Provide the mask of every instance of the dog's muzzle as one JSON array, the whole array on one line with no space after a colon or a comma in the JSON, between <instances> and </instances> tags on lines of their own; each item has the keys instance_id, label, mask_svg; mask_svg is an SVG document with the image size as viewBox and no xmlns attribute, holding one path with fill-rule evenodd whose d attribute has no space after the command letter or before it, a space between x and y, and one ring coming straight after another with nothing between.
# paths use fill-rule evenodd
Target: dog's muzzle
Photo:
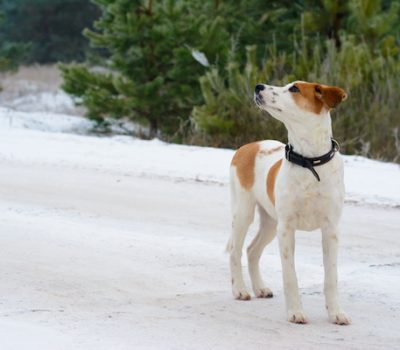
<instances>
[{"instance_id":1,"label":"dog's muzzle","mask_svg":"<svg viewBox=\"0 0 400 350\"><path fill-rule=\"evenodd\" d=\"M260 93L262 91L266 88L265 87L263 84L258 84L255 86L254 95L254 100L256 104L256 105L260 106L263 105L264 101L263 98Z\"/></svg>"}]
</instances>

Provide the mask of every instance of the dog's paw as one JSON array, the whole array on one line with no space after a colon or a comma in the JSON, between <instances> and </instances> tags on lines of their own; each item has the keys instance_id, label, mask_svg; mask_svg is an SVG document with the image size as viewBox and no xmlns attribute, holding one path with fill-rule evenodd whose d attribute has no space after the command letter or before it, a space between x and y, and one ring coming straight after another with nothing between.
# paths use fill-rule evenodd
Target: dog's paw
<instances>
[{"instance_id":1,"label":"dog's paw","mask_svg":"<svg viewBox=\"0 0 400 350\"><path fill-rule=\"evenodd\" d=\"M273 297L273 293L269 288L265 287L263 288L254 288L254 293L257 298L271 298Z\"/></svg>"},{"instance_id":2,"label":"dog's paw","mask_svg":"<svg viewBox=\"0 0 400 350\"><path fill-rule=\"evenodd\" d=\"M234 294L235 299L237 300L241 300L246 301L251 300L251 298L250 294L246 291L238 291L238 292Z\"/></svg>"},{"instance_id":3,"label":"dog's paw","mask_svg":"<svg viewBox=\"0 0 400 350\"><path fill-rule=\"evenodd\" d=\"M233 288L233 294L235 299L237 300L241 300L246 301L251 300L251 296L250 295L245 288Z\"/></svg>"},{"instance_id":4,"label":"dog's paw","mask_svg":"<svg viewBox=\"0 0 400 350\"><path fill-rule=\"evenodd\" d=\"M338 325L348 325L351 323L351 319L350 318L345 312L341 311L330 315L329 314L329 318L330 322L331 322Z\"/></svg>"},{"instance_id":5,"label":"dog's paw","mask_svg":"<svg viewBox=\"0 0 400 350\"><path fill-rule=\"evenodd\" d=\"M298 310L300 311L288 311L288 321L293 323L300 324L306 324L308 321L306 317L303 312L303 311Z\"/></svg>"}]
</instances>

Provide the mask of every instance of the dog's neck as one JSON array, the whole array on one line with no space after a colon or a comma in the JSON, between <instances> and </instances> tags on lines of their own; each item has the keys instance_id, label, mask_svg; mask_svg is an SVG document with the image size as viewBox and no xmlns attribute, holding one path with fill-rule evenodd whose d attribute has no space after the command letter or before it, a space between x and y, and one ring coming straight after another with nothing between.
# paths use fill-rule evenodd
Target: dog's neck
<instances>
[{"instance_id":1,"label":"dog's neck","mask_svg":"<svg viewBox=\"0 0 400 350\"><path fill-rule=\"evenodd\" d=\"M294 151L306 157L317 157L325 154L331 150L332 146L332 133L331 118L328 111L324 116L318 116L313 126L301 124L291 125L286 125L288 132L288 141L293 147Z\"/></svg>"}]
</instances>

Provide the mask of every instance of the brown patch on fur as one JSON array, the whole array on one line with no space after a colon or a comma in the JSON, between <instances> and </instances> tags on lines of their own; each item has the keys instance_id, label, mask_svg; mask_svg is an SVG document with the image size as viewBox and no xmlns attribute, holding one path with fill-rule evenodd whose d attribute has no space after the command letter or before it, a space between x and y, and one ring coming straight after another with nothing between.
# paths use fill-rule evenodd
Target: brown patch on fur
<instances>
[{"instance_id":1,"label":"brown patch on fur","mask_svg":"<svg viewBox=\"0 0 400 350\"><path fill-rule=\"evenodd\" d=\"M285 147L283 146L279 146L277 147L276 147L272 149L264 149L259 152L260 155L267 156L278 151L283 149Z\"/></svg>"},{"instance_id":2,"label":"brown patch on fur","mask_svg":"<svg viewBox=\"0 0 400 350\"><path fill-rule=\"evenodd\" d=\"M347 98L347 93L342 89L334 86L320 85L322 84L303 82L299 82L294 84L300 89L300 93L292 93L293 98L296 104L301 108L305 110L310 111L314 113L319 114L324 107L329 109L334 108L341 102Z\"/></svg>"},{"instance_id":3,"label":"brown patch on fur","mask_svg":"<svg viewBox=\"0 0 400 350\"><path fill-rule=\"evenodd\" d=\"M268 173L267 178L267 193L269 198L271 202L275 205L275 196L274 192L276 177L280 168L282 163L282 159L280 159L272 165Z\"/></svg>"},{"instance_id":4,"label":"brown patch on fur","mask_svg":"<svg viewBox=\"0 0 400 350\"><path fill-rule=\"evenodd\" d=\"M255 173L255 159L259 150L260 146L258 142L247 144L239 148L236 152L232 160L231 165L236 167L237 174L241 185L247 190L250 190L254 183Z\"/></svg>"},{"instance_id":5,"label":"brown patch on fur","mask_svg":"<svg viewBox=\"0 0 400 350\"><path fill-rule=\"evenodd\" d=\"M315 88L317 84L311 83L306 83L300 82L295 84L297 88L301 91L299 92L292 93L292 96L295 102L301 109L309 111L318 114L320 113L323 107L323 103L321 100L316 98L315 93Z\"/></svg>"}]
</instances>

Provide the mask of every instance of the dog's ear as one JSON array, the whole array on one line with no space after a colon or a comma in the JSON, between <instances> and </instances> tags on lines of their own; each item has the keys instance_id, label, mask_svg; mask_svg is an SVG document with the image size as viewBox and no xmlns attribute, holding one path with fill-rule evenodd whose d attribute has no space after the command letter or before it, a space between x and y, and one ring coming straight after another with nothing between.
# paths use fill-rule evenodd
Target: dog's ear
<instances>
[{"instance_id":1,"label":"dog's ear","mask_svg":"<svg viewBox=\"0 0 400 350\"><path fill-rule=\"evenodd\" d=\"M322 85L317 84L315 87L315 94L316 98L323 102L328 108L335 108L338 104L347 99L347 93L342 89L334 86L330 86Z\"/></svg>"}]
</instances>

